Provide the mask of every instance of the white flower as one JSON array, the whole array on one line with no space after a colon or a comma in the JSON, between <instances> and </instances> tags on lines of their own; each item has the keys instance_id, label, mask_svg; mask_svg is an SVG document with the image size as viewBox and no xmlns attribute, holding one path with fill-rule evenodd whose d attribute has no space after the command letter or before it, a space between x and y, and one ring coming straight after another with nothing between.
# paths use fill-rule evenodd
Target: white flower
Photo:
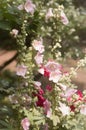
<instances>
[{"instance_id":1,"label":"white flower","mask_svg":"<svg viewBox=\"0 0 86 130\"><path fill-rule=\"evenodd\" d=\"M84 115L86 115L86 104L85 106L84 104L80 106L80 113Z\"/></svg>"},{"instance_id":2,"label":"white flower","mask_svg":"<svg viewBox=\"0 0 86 130\"><path fill-rule=\"evenodd\" d=\"M59 108L60 111L62 112L63 116L71 114L70 113L70 107L66 106L66 104L59 102L60 107Z\"/></svg>"}]
</instances>

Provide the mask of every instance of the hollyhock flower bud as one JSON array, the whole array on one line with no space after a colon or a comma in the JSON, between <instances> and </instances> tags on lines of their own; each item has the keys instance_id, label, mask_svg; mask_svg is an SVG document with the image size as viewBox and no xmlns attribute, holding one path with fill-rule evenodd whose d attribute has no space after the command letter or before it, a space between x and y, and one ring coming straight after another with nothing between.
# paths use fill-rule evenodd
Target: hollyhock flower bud
<instances>
[{"instance_id":1,"label":"hollyhock flower bud","mask_svg":"<svg viewBox=\"0 0 86 130\"><path fill-rule=\"evenodd\" d=\"M36 7L35 4L33 4L31 0L27 0L24 6L24 8L26 11L27 12L33 14L35 10Z\"/></svg>"},{"instance_id":2,"label":"hollyhock flower bud","mask_svg":"<svg viewBox=\"0 0 86 130\"><path fill-rule=\"evenodd\" d=\"M50 111L51 106L51 102L50 102L47 100L45 100L43 104L44 110L44 112L48 118L49 117L51 116L51 109Z\"/></svg>"},{"instance_id":3,"label":"hollyhock flower bud","mask_svg":"<svg viewBox=\"0 0 86 130\"><path fill-rule=\"evenodd\" d=\"M46 91L47 89L50 93L52 91L52 87L49 85L47 85L46 87Z\"/></svg>"},{"instance_id":4,"label":"hollyhock flower bud","mask_svg":"<svg viewBox=\"0 0 86 130\"><path fill-rule=\"evenodd\" d=\"M36 95L38 99L38 101L36 103L37 106L42 107L43 107L43 102L44 104L45 99L42 95L38 94L36 94Z\"/></svg>"},{"instance_id":5,"label":"hollyhock flower bud","mask_svg":"<svg viewBox=\"0 0 86 130\"><path fill-rule=\"evenodd\" d=\"M39 67L43 62L43 55L38 52L36 56L34 58L36 62L36 63Z\"/></svg>"},{"instance_id":6,"label":"hollyhock flower bud","mask_svg":"<svg viewBox=\"0 0 86 130\"><path fill-rule=\"evenodd\" d=\"M24 130L29 130L30 123L28 119L29 118L24 118L21 122L21 124Z\"/></svg>"},{"instance_id":7,"label":"hollyhock flower bud","mask_svg":"<svg viewBox=\"0 0 86 130\"><path fill-rule=\"evenodd\" d=\"M64 25L67 25L69 22L64 12L62 10L61 13L61 20Z\"/></svg>"},{"instance_id":8,"label":"hollyhock flower bud","mask_svg":"<svg viewBox=\"0 0 86 130\"><path fill-rule=\"evenodd\" d=\"M52 8L49 8L47 12L45 17L46 19L47 20L52 17L53 17L53 15Z\"/></svg>"},{"instance_id":9,"label":"hollyhock flower bud","mask_svg":"<svg viewBox=\"0 0 86 130\"><path fill-rule=\"evenodd\" d=\"M62 112L63 116L71 114L70 113L70 107L66 106L66 104L59 102L60 107L59 108L60 111Z\"/></svg>"},{"instance_id":10,"label":"hollyhock flower bud","mask_svg":"<svg viewBox=\"0 0 86 130\"><path fill-rule=\"evenodd\" d=\"M27 66L26 66L22 64L23 65L19 65L17 66L17 70L16 74L19 76L25 77L27 70Z\"/></svg>"}]
</instances>

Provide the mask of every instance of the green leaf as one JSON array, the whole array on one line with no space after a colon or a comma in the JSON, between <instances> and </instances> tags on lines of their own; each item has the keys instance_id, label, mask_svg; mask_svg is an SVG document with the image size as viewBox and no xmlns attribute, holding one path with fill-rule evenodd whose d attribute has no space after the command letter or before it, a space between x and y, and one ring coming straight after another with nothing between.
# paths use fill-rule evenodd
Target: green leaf
<instances>
[{"instance_id":1,"label":"green leaf","mask_svg":"<svg viewBox=\"0 0 86 130\"><path fill-rule=\"evenodd\" d=\"M55 126L59 123L60 123L59 117L58 116L53 114L51 117L52 122L53 120L53 125Z\"/></svg>"},{"instance_id":2,"label":"green leaf","mask_svg":"<svg viewBox=\"0 0 86 130\"><path fill-rule=\"evenodd\" d=\"M11 30L11 27L8 22L0 21L0 28L4 30Z\"/></svg>"}]
</instances>

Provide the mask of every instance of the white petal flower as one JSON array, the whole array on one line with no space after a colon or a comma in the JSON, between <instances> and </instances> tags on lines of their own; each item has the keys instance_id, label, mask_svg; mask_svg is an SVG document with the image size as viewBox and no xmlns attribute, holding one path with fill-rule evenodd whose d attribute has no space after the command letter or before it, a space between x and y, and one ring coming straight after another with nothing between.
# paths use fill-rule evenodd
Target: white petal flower
<instances>
[{"instance_id":1,"label":"white petal flower","mask_svg":"<svg viewBox=\"0 0 86 130\"><path fill-rule=\"evenodd\" d=\"M70 107L66 106L66 104L59 102L60 107L59 108L60 111L62 112L63 116L71 114L70 113Z\"/></svg>"}]
</instances>

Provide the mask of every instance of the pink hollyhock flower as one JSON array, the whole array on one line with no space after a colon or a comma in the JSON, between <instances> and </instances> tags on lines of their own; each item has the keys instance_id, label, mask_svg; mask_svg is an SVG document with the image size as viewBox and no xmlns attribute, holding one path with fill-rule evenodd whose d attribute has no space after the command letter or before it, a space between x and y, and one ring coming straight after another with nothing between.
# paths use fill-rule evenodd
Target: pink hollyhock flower
<instances>
[{"instance_id":1,"label":"pink hollyhock flower","mask_svg":"<svg viewBox=\"0 0 86 130\"><path fill-rule=\"evenodd\" d=\"M35 4L33 4L31 0L27 0L25 4L22 4L18 6L19 11L20 10L24 10L24 8L26 12L29 13L33 14L35 10L36 7Z\"/></svg>"},{"instance_id":2,"label":"pink hollyhock flower","mask_svg":"<svg viewBox=\"0 0 86 130\"><path fill-rule=\"evenodd\" d=\"M39 53L43 53L44 51L43 40L42 39L40 40L34 40L32 43L33 48L39 52Z\"/></svg>"},{"instance_id":3,"label":"pink hollyhock flower","mask_svg":"<svg viewBox=\"0 0 86 130\"><path fill-rule=\"evenodd\" d=\"M61 77L62 76L61 72L57 71L59 72L51 72L49 78L49 80L55 82L53 83L57 83Z\"/></svg>"},{"instance_id":4,"label":"pink hollyhock flower","mask_svg":"<svg viewBox=\"0 0 86 130\"><path fill-rule=\"evenodd\" d=\"M45 17L46 19L47 20L52 17L53 17L53 15L52 8L49 8L47 12Z\"/></svg>"},{"instance_id":5,"label":"pink hollyhock flower","mask_svg":"<svg viewBox=\"0 0 86 130\"><path fill-rule=\"evenodd\" d=\"M17 70L16 74L19 76L25 77L27 70L27 66L26 66L22 64L22 65L17 66Z\"/></svg>"},{"instance_id":6,"label":"pink hollyhock flower","mask_svg":"<svg viewBox=\"0 0 86 130\"><path fill-rule=\"evenodd\" d=\"M67 25L69 22L64 12L62 10L61 13L61 20L64 25Z\"/></svg>"},{"instance_id":7,"label":"pink hollyhock flower","mask_svg":"<svg viewBox=\"0 0 86 130\"><path fill-rule=\"evenodd\" d=\"M59 102L60 107L59 108L60 111L62 112L63 116L71 114L70 113L70 107L66 106L66 104Z\"/></svg>"},{"instance_id":8,"label":"pink hollyhock flower","mask_svg":"<svg viewBox=\"0 0 86 130\"><path fill-rule=\"evenodd\" d=\"M30 123L28 119L29 118L24 118L21 122L21 124L24 130L29 130Z\"/></svg>"},{"instance_id":9,"label":"pink hollyhock flower","mask_svg":"<svg viewBox=\"0 0 86 130\"><path fill-rule=\"evenodd\" d=\"M51 106L51 102L50 102L47 100L45 100L43 104L44 110L44 112L48 118L49 117L51 116L51 108L50 110Z\"/></svg>"},{"instance_id":10,"label":"pink hollyhock flower","mask_svg":"<svg viewBox=\"0 0 86 130\"><path fill-rule=\"evenodd\" d=\"M16 29L11 29L13 30L9 33L16 38L18 34L18 30Z\"/></svg>"},{"instance_id":11,"label":"pink hollyhock flower","mask_svg":"<svg viewBox=\"0 0 86 130\"><path fill-rule=\"evenodd\" d=\"M65 92L64 97L67 98L68 101L70 101L72 96L74 95L72 94L74 94L78 91L76 89L68 88Z\"/></svg>"},{"instance_id":12,"label":"pink hollyhock flower","mask_svg":"<svg viewBox=\"0 0 86 130\"><path fill-rule=\"evenodd\" d=\"M84 104L80 106L80 113L84 115L86 115L86 104L85 106Z\"/></svg>"},{"instance_id":13,"label":"pink hollyhock flower","mask_svg":"<svg viewBox=\"0 0 86 130\"><path fill-rule=\"evenodd\" d=\"M54 61L48 61L46 65L45 66L46 70L49 72L53 72L58 71L56 72L61 71L62 67L62 66Z\"/></svg>"},{"instance_id":14,"label":"pink hollyhock flower","mask_svg":"<svg viewBox=\"0 0 86 130\"><path fill-rule=\"evenodd\" d=\"M36 56L34 58L36 62L36 63L39 67L43 62L43 55L38 52Z\"/></svg>"},{"instance_id":15,"label":"pink hollyhock flower","mask_svg":"<svg viewBox=\"0 0 86 130\"><path fill-rule=\"evenodd\" d=\"M27 12L33 14L35 10L36 7L35 4L33 4L31 0L27 0L24 6L24 8L26 11Z\"/></svg>"},{"instance_id":16,"label":"pink hollyhock flower","mask_svg":"<svg viewBox=\"0 0 86 130\"><path fill-rule=\"evenodd\" d=\"M61 75L62 66L59 64L53 61L49 61L46 65L42 66L38 71L40 71L38 72L44 75L44 76L49 78L49 80L55 82L53 83L57 83L60 78L61 78L62 74Z\"/></svg>"}]
</instances>

